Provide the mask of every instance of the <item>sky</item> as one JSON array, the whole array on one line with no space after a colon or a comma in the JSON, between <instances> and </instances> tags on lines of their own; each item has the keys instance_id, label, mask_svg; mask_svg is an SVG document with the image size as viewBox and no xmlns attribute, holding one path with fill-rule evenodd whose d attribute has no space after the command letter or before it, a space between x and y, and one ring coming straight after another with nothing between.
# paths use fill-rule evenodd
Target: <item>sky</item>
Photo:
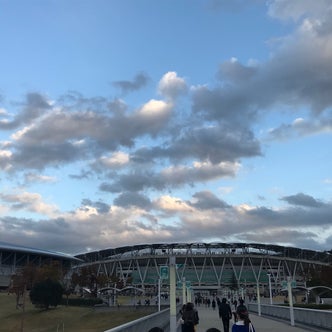
<instances>
[{"instance_id":1,"label":"sky","mask_svg":"<svg viewBox=\"0 0 332 332\"><path fill-rule=\"evenodd\" d=\"M13 244L74 254L95 250L147 243L237 242L272 244L324 251L332 248L332 2L327 0L14 0L0 0L0 241Z\"/></svg>"}]
</instances>

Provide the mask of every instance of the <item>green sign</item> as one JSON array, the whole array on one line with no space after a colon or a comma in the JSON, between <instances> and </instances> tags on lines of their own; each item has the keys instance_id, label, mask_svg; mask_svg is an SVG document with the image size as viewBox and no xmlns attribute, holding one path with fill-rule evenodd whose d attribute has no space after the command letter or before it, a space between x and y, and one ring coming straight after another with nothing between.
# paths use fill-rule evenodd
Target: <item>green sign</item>
<instances>
[{"instance_id":1,"label":"green sign","mask_svg":"<svg viewBox=\"0 0 332 332\"><path fill-rule=\"evenodd\" d=\"M287 282L288 281L283 281L282 280L281 285L283 288L287 288L288 287ZM292 288L296 288L297 285L295 280L292 280L291 282L291 286Z\"/></svg>"},{"instance_id":2,"label":"green sign","mask_svg":"<svg viewBox=\"0 0 332 332\"><path fill-rule=\"evenodd\" d=\"M163 279L168 279L169 273L169 267L167 266L160 266L160 278Z\"/></svg>"}]
</instances>

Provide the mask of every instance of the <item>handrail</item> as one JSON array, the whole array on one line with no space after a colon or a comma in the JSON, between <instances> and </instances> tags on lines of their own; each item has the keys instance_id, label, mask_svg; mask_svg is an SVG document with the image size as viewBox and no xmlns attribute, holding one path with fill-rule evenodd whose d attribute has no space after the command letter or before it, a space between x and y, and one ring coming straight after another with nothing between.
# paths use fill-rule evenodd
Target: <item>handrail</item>
<instances>
[{"instance_id":1,"label":"handrail","mask_svg":"<svg viewBox=\"0 0 332 332\"><path fill-rule=\"evenodd\" d=\"M332 311L326 310L322 310L302 308L298 308L294 307L294 319L295 325L300 326L309 326L315 328L324 329L328 331L332 331ZM266 316L273 317L287 321L290 321L290 311L288 306L273 305L261 304L261 315ZM248 303L248 311L258 313L258 303Z\"/></svg>"},{"instance_id":2,"label":"handrail","mask_svg":"<svg viewBox=\"0 0 332 332\"><path fill-rule=\"evenodd\" d=\"M157 326L167 331L169 330L170 316L170 309L168 308L152 314L124 324L108 330L103 332L132 332L143 331L141 332L147 331L153 327Z\"/></svg>"}]
</instances>

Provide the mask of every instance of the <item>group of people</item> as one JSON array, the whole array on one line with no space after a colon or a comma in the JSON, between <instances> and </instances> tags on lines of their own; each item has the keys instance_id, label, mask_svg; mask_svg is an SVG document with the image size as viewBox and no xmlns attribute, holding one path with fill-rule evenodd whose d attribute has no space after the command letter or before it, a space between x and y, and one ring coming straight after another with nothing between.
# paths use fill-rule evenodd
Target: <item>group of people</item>
<instances>
[{"instance_id":1,"label":"group of people","mask_svg":"<svg viewBox=\"0 0 332 332\"><path fill-rule=\"evenodd\" d=\"M222 320L224 332L229 332L230 328L230 322L234 314L234 323L231 332L255 332L255 329L249 318L248 310L244 303L244 299L239 299L239 305L235 304L234 311L232 311L231 307L226 298L223 298L221 301L217 298L217 303L219 312L219 316ZM199 323L199 318L197 310L195 308L193 303L190 302L184 305L180 311L181 316L178 323L181 324L181 332L195 332L196 328ZM160 327L154 327L147 332L164 332ZM218 328L210 328L205 332L221 332Z\"/></svg>"}]
</instances>

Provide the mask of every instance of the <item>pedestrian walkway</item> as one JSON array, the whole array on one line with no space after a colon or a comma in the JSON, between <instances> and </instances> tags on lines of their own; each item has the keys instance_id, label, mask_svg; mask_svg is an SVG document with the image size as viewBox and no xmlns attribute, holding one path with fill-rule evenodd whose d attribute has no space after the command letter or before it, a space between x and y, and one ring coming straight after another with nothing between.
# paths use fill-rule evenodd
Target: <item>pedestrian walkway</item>
<instances>
[{"instance_id":1,"label":"pedestrian walkway","mask_svg":"<svg viewBox=\"0 0 332 332\"><path fill-rule=\"evenodd\" d=\"M250 318L255 328L256 332L261 332L265 331L272 332L302 332L313 331L294 326L291 326L290 323L278 321L262 317L254 314L250 314ZM223 332L222 322L218 314L218 309L214 310L210 308L206 308L202 306L196 308L199 314L200 322L198 326L197 332L205 332L209 328L213 327L218 328L222 332ZM230 332L231 332L231 327L233 323L233 320L230 320Z\"/></svg>"}]
</instances>

